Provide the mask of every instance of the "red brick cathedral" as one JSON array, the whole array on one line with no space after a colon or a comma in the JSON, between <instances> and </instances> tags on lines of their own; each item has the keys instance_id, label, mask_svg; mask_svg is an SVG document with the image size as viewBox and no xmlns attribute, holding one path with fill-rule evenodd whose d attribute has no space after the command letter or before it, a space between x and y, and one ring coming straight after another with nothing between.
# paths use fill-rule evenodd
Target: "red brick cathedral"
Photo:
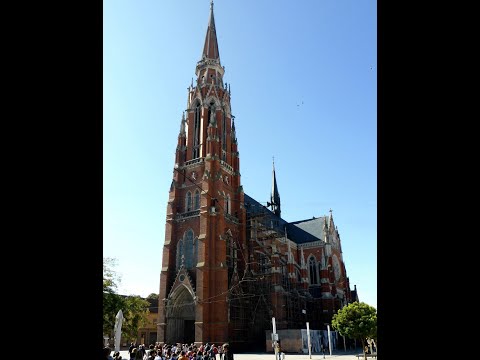
<instances>
[{"instance_id":1,"label":"red brick cathedral","mask_svg":"<svg viewBox=\"0 0 480 360\"><path fill-rule=\"evenodd\" d=\"M256 346L264 349L267 331L272 329L272 317L276 317L276 329L305 329L305 321L309 321L311 329L325 329L335 311L357 299L356 289L351 292L342 255L340 236L331 213L327 216L292 222L288 222L281 218L280 196L273 167L271 199L265 206L245 194L241 184L239 151L230 101L230 88L223 80L225 70L220 61L212 1L202 56L196 67L196 82L189 87L186 112L182 115L167 209L165 238L160 283L157 340L162 343L184 343L247 344L251 350Z\"/></svg>"}]
</instances>

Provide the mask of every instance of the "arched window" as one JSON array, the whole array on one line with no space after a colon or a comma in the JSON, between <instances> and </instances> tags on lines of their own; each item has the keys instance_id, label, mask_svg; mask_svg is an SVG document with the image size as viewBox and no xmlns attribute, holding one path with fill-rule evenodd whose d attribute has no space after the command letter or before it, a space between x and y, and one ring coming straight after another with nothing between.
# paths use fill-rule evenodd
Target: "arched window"
<instances>
[{"instance_id":1,"label":"arched window","mask_svg":"<svg viewBox=\"0 0 480 360\"><path fill-rule=\"evenodd\" d=\"M183 264L186 269L191 269L195 268L197 264L198 254L198 240L194 239L194 235L193 231L189 228L184 234L183 238L178 241L177 247L176 262L176 266L177 272L182 264L182 256L183 258Z\"/></svg>"},{"instance_id":2,"label":"arched window","mask_svg":"<svg viewBox=\"0 0 480 360\"><path fill-rule=\"evenodd\" d=\"M194 118L194 133L193 142L192 159L197 159L200 155L200 139L201 111L200 103L198 102L197 102L195 107Z\"/></svg>"},{"instance_id":3,"label":"arched window","mask_svg":"<svg viewBox=\"0 0 480 360\"><path fill-rule=\"evenodd\" d=\"M209 126L212 122L213 120L213 124L216 124L216 115L215 104L213 100L212 100L208 107L207 116L207 117L204 128L204 136L206 139L207 135L207 130Z\"/></svg>"},{"instance_id":4,"label":"arched window","mask_svg":"<svg viewBox=\"0 0 480 360\"><path fill-rule=\"evenodd\" d=\"M177 244L176 261L176 270L178 271L182 262L182 257L184 254L184 244L183 239L180 239Z\"/></svg>"},{"instance_id":5,"label":"arched window","mask_svg":"<svg viewBox=\"0 0 480 360\"><path fill-rule=\"evenodd\" d=\"M195 268L196 268L198 261L198 243L199 243L198 239L194 238L193 254L193 258L192 269Z\"/></svg>"},{"instance_id":6,"label":"arched window","mask_svg":"<svg viewBox=\"0 0 480 360\"><path fill-rule=\"evenodd\" d=\"M335 278L338 281L340 279L341 273L340 264L338 259L336 255L333 255L332 258L334 274Z\"/></svg>"},{"instance_id":7,"label":"arched window","mask_svg":"<svg viewBox=\"0 0 480 360\"><path fill-rule=\"evenodd\" d=\"M227 126L225 112L223 112L222 127L222 160L225 161L226 161L226 145L227 139L226 132L227 134L226 124Z\"/></svg>"},{"instance_id":8,"label":"arched window","mask_svg":"<svg viewBox=\"0 0 480 360\"><path fill-rule=\"evenodd\" d=\"M195 191L194 200L194 210L196 210L200 209L200 192L198 189Z\"/></svg>"},{"instance_id":9,"label":"arched window","mask_svg":"<svg viewBox=\"0 0 480 360\"><path fill-rule=\"evenodd\" d=\"M186 195L185 211L188 212L192 210L192 195L190 191L188 191Z\"/></svg>"},{"instance_id":10,"label":"arched window","mask_svg":"<svg viewBox=\"0 0 480 360\"><path fill-rule=\"evenodd\" d=\"M318 283L317 278L317 271L316 262L314 257L310 257L309 260L309 271L310 283L311 285L316 284Z\"/></svg>"},{"instance_id":11,"label":"arched window","mask_svg":"<svg viewBox=\"0 0 480 360\"><path fill-rule=\"evenodd\" d=\"M185 246L185 267L190 270L193 266L193 240L194 235L192 230L190 228L185 234L184 240Z\"/></svg>"},{"instance_id":12,"label":"arched window","mask_svg":"<svg viewBox=\"0 0 480 360\"><path fill-rule=\"evenodd\" d=\"M232 236L227 236L227 260L226 258L227 263L227 267L232 268L236 266L237 256L237 246Z\"/></svg>"}]
</instances>

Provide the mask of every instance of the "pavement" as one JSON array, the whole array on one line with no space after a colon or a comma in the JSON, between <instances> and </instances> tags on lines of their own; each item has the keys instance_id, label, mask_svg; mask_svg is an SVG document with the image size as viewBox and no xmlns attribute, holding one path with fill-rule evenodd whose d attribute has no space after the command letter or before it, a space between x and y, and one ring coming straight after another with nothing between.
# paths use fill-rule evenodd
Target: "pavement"
<instances>
[{"instance_id":1,"label":"pavement","mask_svg":"<svg viewBox=\"0 0 480 360\"><path fill-rule=\"evenodd\" d=\"M361 349L357 348L355 352L355 350L348 351L346 352L342 350L334 350L330 356L327 352L325 355L321 354L312 354L311 357L307 354L293 354L286 353L285 360L317 360L330 359L353 360L358 360L356 355L361 353ZM235 360L276 360L274 353L234 353ZM120 355L122 356L122 360L129 360L128 350L121 350ZM113 357L113 350L111 354Z\"/></svg>"}]
</instances>

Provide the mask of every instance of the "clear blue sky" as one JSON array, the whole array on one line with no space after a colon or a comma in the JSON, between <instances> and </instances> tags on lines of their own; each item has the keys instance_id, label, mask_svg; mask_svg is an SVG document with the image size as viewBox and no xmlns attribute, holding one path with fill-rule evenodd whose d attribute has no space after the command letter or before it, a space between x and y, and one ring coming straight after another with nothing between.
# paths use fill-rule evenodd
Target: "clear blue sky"
<instances>
[{"instance_id":1,"label":"clear blue sky","mask_svg":"<svg viewBox=\"0 0 480 360\"><path fill-rule=\"evenodd\" d=\"M260 202L266 202L270 197L272 162L274 156L283 217L287 222L328 215L330 207L341 237L344 260L352 288L356 283L360 300L377 308L377 16L375 0L249 0L235 1L218 0L213 3L221 63L226 69L224 81L231 84L231 102L237 133L242 184L245 192ZM116 271L121 277L119 293L145 296L158 292L164 237L167 199L172 177L175 151L182 113L187 104L187 89L195 75L195 66L201 55L209 16L210 0L104 0L103 65L103 256L117 259Z\"/></svg>"}]
</instances>

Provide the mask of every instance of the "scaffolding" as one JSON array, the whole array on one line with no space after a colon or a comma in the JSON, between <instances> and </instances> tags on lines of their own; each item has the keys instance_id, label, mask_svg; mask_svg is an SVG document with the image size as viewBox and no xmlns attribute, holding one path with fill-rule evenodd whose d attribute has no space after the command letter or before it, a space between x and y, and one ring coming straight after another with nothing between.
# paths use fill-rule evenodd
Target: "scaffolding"
<instances>
[{"instance_id":1,"label":"scaffolding","mask_svg":"<svg viewBox=\"0 0 480 360\"><path fill-rule=\"evenodd\" d=\"M315 301L301 282L300 266L293 261L296 276L289 275L289 258L287 238L285 232L285 222L259 203L246 203L245 207L247 211L246 238L246 243L243 247L234 240L227 241L228 253L234 253L241 247L245 251L242 255L244 263L240 264L242 259L236 258L238 264L242 265L240 271L234 266L235 262L229 261L229 320L231 327L230 337L238 342L248 343L250 348L265 349L265 330L271 330L272 324L272 317L276 317L277 329L296 329L305 328L306 314L314 311Z\"/></svg>"}]
</instances>

